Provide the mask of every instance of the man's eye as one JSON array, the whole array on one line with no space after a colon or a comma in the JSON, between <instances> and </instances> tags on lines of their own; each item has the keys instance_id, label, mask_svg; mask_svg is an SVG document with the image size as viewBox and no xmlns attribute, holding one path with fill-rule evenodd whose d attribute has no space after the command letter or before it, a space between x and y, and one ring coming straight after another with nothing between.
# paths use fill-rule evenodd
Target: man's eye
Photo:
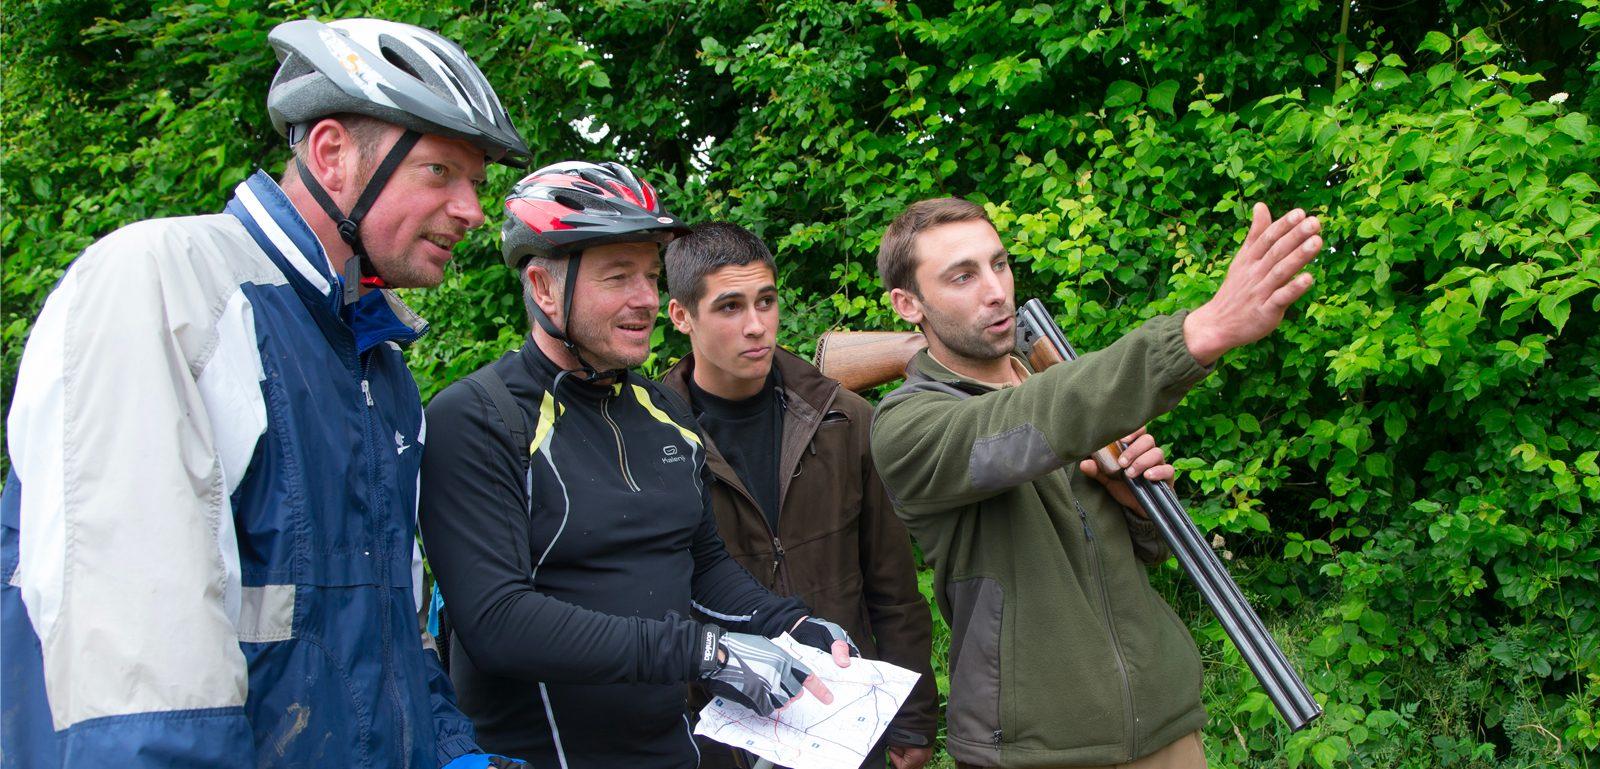
<instances>
[{"instance_id":1,"label":"man's eye","mask_svg":"<svg viewBox=\"0 0 1600 769\"><path fill-rule=\"evenodd\" d=\"M961 284L966 282L972 278L971 273L961 273L951 278L951 283Z\"/></svg>"},{"instance_id":2,"label":"man's eye","mask_svg":"<svg viewBox=\"0 0 1600 769\"><path fill-rule=\"evenodd\" d=\"M429 172L437 176L447 176L448 170L444 165L436 163L432 163L427 165Z\"/></svg>"}]
</instances>

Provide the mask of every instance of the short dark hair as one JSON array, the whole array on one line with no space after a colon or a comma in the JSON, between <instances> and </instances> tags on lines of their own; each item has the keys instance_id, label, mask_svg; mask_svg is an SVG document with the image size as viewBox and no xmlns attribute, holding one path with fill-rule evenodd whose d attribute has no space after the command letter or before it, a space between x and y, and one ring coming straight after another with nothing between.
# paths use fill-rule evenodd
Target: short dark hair
<instances>
[{"instance_id":1,"label":"short dark hair","mask_svg":"<svg viewBox=\"0 0 1600 769\"><path fill-rule=\"evenodd\" d=\"M878 272L886 292L898 288L920 295L915 276L917 264L916 237L922 232L940 225L981 219L993 225L983 206L960 198L947 197L919 201L911 205L891 222L882 239L877 259Z\"/></svg>"},{"instance_id":2,"label":"short dark hair","mask_svg":"<svg viewBox=\"0 0 1600 769\"><path fill-rule=\"evenodd\" d=\"M716 221L693 226L688 234L673 239L666 247L664 261L669 297L676 300L692 314L696 312L698 301L703 297L707 276L724 267L746 265L759 261L776 275L776 268L772 254L760 238L741 226L730 222Z\"/></svg>"}]
</instances>

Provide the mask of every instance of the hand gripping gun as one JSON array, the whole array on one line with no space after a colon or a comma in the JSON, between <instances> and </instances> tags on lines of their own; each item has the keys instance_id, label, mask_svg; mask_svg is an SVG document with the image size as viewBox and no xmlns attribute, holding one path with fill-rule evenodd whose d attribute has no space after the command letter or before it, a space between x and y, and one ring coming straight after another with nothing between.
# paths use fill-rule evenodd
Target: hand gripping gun
<instances>
[{"instance_id":1,"label":"hand gripping gun","mask_svg":"<svg viewBox=\"0 0 1600 769\"><path fill-rule=\"evenodd\" d=\"M1299 731L1321 715L1321 709L1214 552L1208 545L1169 485L1139 477L1124 477L1137 499L1144 515L1153 521L1185 572L1189 576L1291 730ZM1077 359L1077 354L1040 301L1032 298L1017 313L1018 346L1036 371ZM1117 461L1122 447L1115 443L1092 454L1102 471L1113 476L1122 473Z\"/></svg>"}]
</instances>

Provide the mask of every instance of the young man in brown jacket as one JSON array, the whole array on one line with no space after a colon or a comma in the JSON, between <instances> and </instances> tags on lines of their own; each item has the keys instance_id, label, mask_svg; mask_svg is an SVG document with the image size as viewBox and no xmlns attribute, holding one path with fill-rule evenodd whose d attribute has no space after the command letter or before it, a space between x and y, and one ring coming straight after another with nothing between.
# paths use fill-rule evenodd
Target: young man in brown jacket
<instances>
[{"instance_id":1,"label":"young man in brown jacket","mask_svg":"<svg viewBox=\"0 0 1600 769\"><path fill-rule=\"evenodd\" d=\"M937 727L937 694L930 666L931 616L918 589L908 533L892 511L869 455L870 404L775 343L779 310L773 257L760 239L735 224L708 223L668 244L665 259L671 321L690 338L693 351L667 373L662 383L684 396L706 433L707 464L714 477L712 498L719 529L731 555L777 595L800 597L817 613L841 624L868 658L881 659L922 674L922 678L889 727L883 741L895 769L918 769L929 759ZM706 748L701 766L732 765L732 753L718 744ZM882 745L863 766L884 767Z\"/></svg>"},{"instance_id":2,"label":"young man in brown jacket","mask_svg":"<svg viewBox=\"0 0 1600 769\"><path fill-rule=\"evenodd\" d=\"M1311 286L1310 275L1299 272L1321 248L1318 221L1297 210L1274 223L1260 204L1245 243L1214 298L1193 311L1155 317L1106 348L1036 374L1014 353L1015 301L1009 255L982 207L960 199L939 199L915 203L890 226L883 239L878 267L898 315L922 328L930 347L912 359L905 386L881 401L872 430L872 452L900 517L907 522L935 571L935 597L952 630L946 748L962 767L1107 767L1197 769L1206 766L1199 731L1207 718L1200 701L1201 665L1193 640L1166 603L1150 588L1142 563L1165 557L1125 483L1102 476L1087 456L1115 440L1129 441L1123 472L1162 482L1173 472L1141 425L1171 409L1226 351L1264 337L1281 322L1285 309Z\"/></svg>"}]
</instances>

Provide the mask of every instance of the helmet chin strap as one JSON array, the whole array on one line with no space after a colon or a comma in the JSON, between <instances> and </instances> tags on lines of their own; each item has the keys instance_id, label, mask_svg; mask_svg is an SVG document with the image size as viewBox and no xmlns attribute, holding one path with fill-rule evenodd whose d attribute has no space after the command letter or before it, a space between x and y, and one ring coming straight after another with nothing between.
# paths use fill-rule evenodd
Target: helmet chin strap
<instances>
[{"instance_id":1,"label":"helmet chin strap","mask_svg":"<svg viewBox=\"0 0 1600 769\"><path fill-rule=\"evenodd\" d=\"M580 371L590 381L617 378L625 373L625 369L598 370L585 359L576 343L570 339L565 331L557 327L551 318L535 303L530 303L537 323L548 335L561 342L569 353L578 361ZM568 257L566 276L563 282L562 305L562 317L570 324L574 290L577 284L577 274L580 266L581 252ZM562 380L572 371L564 370L557 375L551 391L557 390Z\"/></svg>"},{"instance_id":2,"label":"helmet chin strap","mask_svg":"<svg viewBox=\"0 0 1600 769\"><path fill-rule=\"evenodd\" d=\"M360 237L360 224L400 163L423 136L420 132L407 129L389 151L371 177L362 193L348 215L342 213L326 191L311 173L298 155L295 159L301 180L328 217L336 224L340 236L352 249L353 257L346 261L343 272L343 302L348 306L359 299L361 286L385 289L388 285L371 260Z\"/></svg>"}]
</instances>

